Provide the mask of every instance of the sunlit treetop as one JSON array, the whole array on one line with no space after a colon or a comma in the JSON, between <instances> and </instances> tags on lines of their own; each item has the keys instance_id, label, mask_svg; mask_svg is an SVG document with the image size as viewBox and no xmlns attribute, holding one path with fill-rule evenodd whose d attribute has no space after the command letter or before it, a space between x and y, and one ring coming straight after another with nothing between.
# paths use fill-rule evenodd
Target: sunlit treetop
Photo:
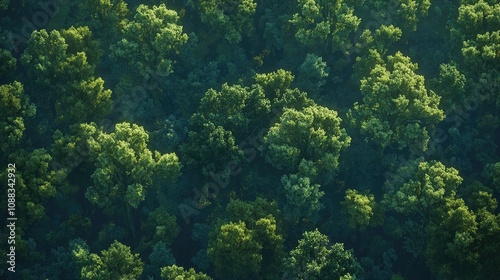
<instances>
[{"instance_id":1,"label":"sunlit treetop","mask_svg":"<svg viewBox=\"0 0 500 280\"><path fill-rule=\"evenodd\" d=\"M372 69L369 75L361 80L361 91L363 95L363 101L354 105L354 114L349 113L351 121L359 124L361 132L384 148L392 144L401 149L408 147L415 150L425 151L430 138L429 133L444 117L444 113L439 107L440 97L433 92L426 89L424 77L415 73L418 69L417 64L411 62L410 58L398 52L393 56L388 56L387 63L379 62Z\"/></svg>"},{"instance_id":2,"label":"sunlit treetop","mask_svg":"<svg viewBox=\"0 0 500 280\"><path fill-rule=\"evenodd\" d=\"M115 44L111 46L112 56L126 60L129 64L134 66L135 70L143 77L148 77L155 75L166 76L173 72L174 56L178 54L182 45L186 43L188 39L187 34L183 33L183 27L178 25L179 17L176 11L168 9L164 4L150 7L146 5L140 4L137 9L133 19L124 26L123 31L123 38Z\"/></svg>"}]
</instances>

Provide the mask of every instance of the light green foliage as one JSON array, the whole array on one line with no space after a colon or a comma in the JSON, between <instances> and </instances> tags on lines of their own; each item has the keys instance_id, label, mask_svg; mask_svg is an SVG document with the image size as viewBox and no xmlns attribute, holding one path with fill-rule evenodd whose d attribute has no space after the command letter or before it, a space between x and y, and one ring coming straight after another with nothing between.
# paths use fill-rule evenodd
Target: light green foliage
<instances>
[{"instance_id":1,"label":"light green foliage","mask_svg":"<svg viewBox=\"0 0 500 280\"><path fill-rule=\"evenodd\" d=\"M146 5L140 4L137 9L133 20L128 23L124 26L123 38L114 45L111 46L112 56L125 59L143 77L149 77L153 74L160 74L165 76L173 72L173 56L179 53L180 47L188 41L188 35L182 32L182 26L178 25L179 15L173 10L167 9L165 4L149 7Z\"/></svg>"},{"instance_id":2,"label":"light green foliage","mask_svg":"<svg viewBox=\"0 0 500 280\"><path fill-rule=\"evenodd\" d=\"M261 267L262 256L261 252L262 246L253 236L253 231L247 228L244 222L230 222L221 226L217 231L215 239L210 240L207 252L208 256L213 260L216 270L217 275L222 278L229 279L245 279L257 275Z\"/></svg>"},{"instance_id":3,"label":"light green foliage","mask_svg":"<svg viewBox=\"0 0 500 280\"><path fill-rule=\"evenodd\" d=\"M255 242L262 250L258 251L260 261L254 265L260 268L258 272L259 277L265 277L275 278L279 276L283 254L283 244L284 240L281 234L282 228L282 224L280 221L281 214L275 202L270 202L262 198L258 198L254 201L250 202L246 202L236 199L229 202L226 208L226 214L228 222L239 223L243 223L251 233L252 242ZM214 241L220 233L220 224L216 224L210 236L208 250L210 259L214 260L215 255L210 256L210 250L215 250L214 246L221 246ZM231 269L238 270L237 264L231 264ZM218 263L214 261L216 266L216 270L220 269L224 270L227 268L217 268ZM249 273L248 275L256 275Z\"/></svg>"},{"instance_id":4,"label":"light green foliage","mask_svg":"<svg viewBox=\"0 0 500 280\"><path fill-rule=\"evenodd\" d=\"M457 170L451 167L445 167L442 163L435 161L426 162L421 159L417 159L409 162L405 165L399 168L394 179L386 182L386 186L389 190L384 196L384 202L390 209L399 213L410 214L415 213L420 214L426 217L437 215L442 211L445 211L446 201L450 199L455 199L458 186L462 183L462 179L459 175Z\"/></svg>"},{"instance_id":5,"label":"light green foliage","mask_svg":"<svg viewBox=\"0 0 500 280\"><path fill-rule=\"evenodd\" d=\"M64 40L67 45L66 53L75 54L79 52L84 52L88 63L95 66L95 65L99 64L103 52L100 48L100 45L97 41L93 40L93 34L86 25L81 27L71 27L67 29L62 29L59 31L61 36Z\"/></svg>"},{"instance_id":6,"label":"light green foliage","mask_svg":"<svg viewBox=\"0 0 500 280\"><path fill-rule=\"evenodd\" d=\"M321 57L314 54L307 54L305 59L303 63L299 66L299 73L297 82L298 82L300 88L311 94L318 94L321 89L326 83L326 79L329 75L330 68L326 64Z\"/></svg>"},{"instance_id":7,"label":"light green foliage","mask_svg":"<svg viewBox=\"0 0 500 280\"><path fill-rule=\"evenodd\" d=\"M309 177L302 177L297 174L293 174L289 175L283 175L281 178L281 182L285 190L287 200L287 204L285 206L285 212L291 221L296 221L300 218L313 218L314 216L323 206L320 201L324 194L324 192L320 190L320 185L311 183Z\"/></svg>"},{"instance_id":8,"label":"light green foliage","mask_svg":"<svg viewBox=\"0 0 500 280\"><path fill-rule=\"evenodd\" d=\"M354 256L352 250L345 250L343 244L338 243L331 245L327 236L321 233L317 229L313 231L304 232L302 239L299 240L298 246L291 251L288 258L285 259L285 266L287 269L287 276L291 279L356 279L356 274L361 273L361 268Z\"/></svg>"},{"instance_id":9,"label":"light green foliage","mask_svg":"<svg viewBox=\"0 0 500 280\"><path fill-rule=\"evenodd\" d=\"M313 161L321 175L325 172L331 172L337 169L340 151L348 147L350 143L350 138L340 126L341 120L336 111L317 105L313 105L300 110L290 109L285 109L283 114L275 125L271 127L264 139L266 150L266 161L270 163L276 168L290 172L296 172L302 159Z\"/></svg>"},{"instance_id":10,"label":"light green foliage","mask_svg":"<svg viewBox=\"0 0 500 280\"><path fill-rule=\"evenodd\" d=\"M48 87L52 82L50 77L59 77L60 81L64 79L66 83L71 80L78 80L82 76L89 76L93 69L88 63L85 53L75 54L67 54L68 47L64 39L61 35L59 31L55 30L49 33L46 30L34 31L28 42L27 48L22 56L21 61L28 66L28 74L37 85ZM79 66L75 72L75 64ZM79 73L80 77L77 76Z\"/></svg>"},{"instance_id":11,"label":"light green foliage","mask_svg":"<svg viewBox=\"0 0 500 280\"><path fill-rule=\"evenodd\" d=\"M199 272L197 272L192 268L188 269L190 270L185 270L185 269L176 265L170 265L172 266L163 267L161 270L161 275L162 279L171 280L211 280L212 278L203 273Z\"/></svg>"},{"instance_id":12,"label":"light green foliage","mask_svg":"<svg viewBox=\"0 0 500 280\"><path fill-rule=\"evenodd\" d=\"M25 95L23 85L15 80L12 84L0 85L0 137L3 141L0 145L0 150L2 153L2 157L5 156L20 144L25 130L24 120L27 118L34 116L37 108L29 102L29 98Z\"/></svg>"},{"instance_id":13,"label":"light green foliage","mask_svg":"<svg viewBox=\"0 0 500 280\"><path fill-rule=\"evenodd\" d=\"M168 154L162 155L158 152L152 153L147 146L149 137L142 127L134 124L124 123L120 123L115 126L115 132L109 133L101 132L91 147L93 153L97 155L96 160L96 169L92 175L93 185L88 188L86 192L87 199L100 207L111 207L121 200L127 205L136 208L145 198L147 190L153 184L153 174L157 174L173 181L179 176L181 167L176 154Z\"/></svg>"},{"instance_id":14,"label":"light green foliage","mask_svg":"<svg viewBox=\"0 0 500 280\"><path fill-rule=\"evenodd\" d=\"M361 91L363 95L363 102L354 104L355 116L351 115L351 119L355 118L361 128L361 132L384 148L394 143L400 150L407 147L420 151L425 151L430 138L428 132L438 123L444 119L443 111L438 108L440 97L432 91L427 91L424 82L424 77L415 73L418 68L417 64L412 63L409 58L398 52L393 56L388 56L387 64L378 64L371 70L370 75L361 80Z\"/></svg>"},{"instance_id":15,"label":"light green foliage","mask_svg":"<svg viewBox=\"0 0 500 280\"><path fill-rule=\"evenodd\" d=\"M290 87L295 78L291 72L281 69L279 69L273 72L261 74L256 74L254 78L257 84L262 87L266 95L269 99L273 101L273 103L282 98L284 94Z\"/></svg>"},{"instance_id":16,"label":"light green foliage","mask_svg":"<svg viewBox=\"0 0 500 280\"><path fill-rule=\"evenodd\" d=\"M348 189L345 193L345 200L341 203L344 208L344 210L348 217L349 221L349 227L355 229L359 229L363 230L372 223L372 218L374 217L374 213L377 206L373 194L368 194L366 195L352 189Z\"/></svg>"},{"instance_id":17,"label":"light green foliage","mask_svg":"<svg viewBox=\"0 0 500 280\"><path fill-rule=\"evenodd\" d=\"M241 139L249 133L254 133L269 123L270 103L266 98L265 94L261 87L255 87L249 88L238 85L229 86L227 83L222 85L220 92L213 89L209 89L201 100L199 112L203 119L211 122L218 126L222 126L225 129L232 132L236 139Z\"/></svg>"},{"instance_id":18,"label":"light green foliage","mask_svg":"<svg viewBox=\"0 0 500 280\"><path fill-rule=\"evenodd\" d=\"M83 266L81 270L81 279L98 280L105 280L120 279L127 280L138 279L142 273L144 265L139 256L139 254L132 254L129 247L115 240L108 250L103 250L100 255L94 254L88 254L88 249L81 247L74 251L74 255L82 257L87 259L88 264Z\"/></svg>"},{"instance_id":19,"label":"light green foliage","mask_svg":"<svg viewBox=\"0 0 500 280\"><path fill-rule=\"evenodd\" d=\"M498 51L500 48L500 33L497 31L500 26L500 5L495 1L490 1L480 0L478 1L463 1L458 10L458 17L455 25L451 30L452 35L458 42L462 42L462 53L467 64L474 69L486 72L490 71L494 68L498 69L499 65L498 61L500 57Z\"/></svg>"},{"instance_id":20,"label":"light green foliage","mask_svg":"<svg viewBox=\"0 0 500 280\"><path fill-rule=\"evenodd\" d=\"M91 39L92 33L86 26L75 28L73 27L66 30L54 30L49 33L45 30L35 31L28 41L28 45L20 60L28 67L28 73L35 81L39 86L48 86L54 83L53 77L58 77L57 84L64 84L72 81L87 80L92 76L95 65L98 61L100 51L95 41Z\"/></svg>"},{"instance_id":21,"label":"light green foliage","mask_svg":"<svg viewBox=\"0 0 500 280\"><path fill-rule=\"evenodd\" d=\"M254 78L257 86L261 87L264 91L266 96L271 102L271 112L281 112L286 108L292 108L299 110L302 108L314 105L315 103L312 99L308 98L306 92L302 92L297 89L290 89L291 85L295 78L291 72L280 69L273 72L261 74L256 74Z\"/></svg>"},{"instance_id":22,"label":"light green foliage","mask_svg":"<svg viewBox=\"0 0 500 280\"><path fill-rule=\"evenodd\" d=\"M168 245L171 245L179 233L180 230L177 224L175 216L169 214L164 207L159 207L154 211L150 212L146 221L142 224L141 228L141 232L143 237L141 241L144 242L145 247L152 246L160 242L164 242Z\"/></svg>"},{"instance_id":23,"label":"light green foliage","mask_svg":"<svg viewBox=\"0 0 500 280\"><path fill-rule=\"evenodd\" d=\"M500 58L500 31L495 31L493 32L487 32L483 34L478 34L475 40L471 40L465 41L463 46L462 51L465 61L472 65L472 64L483 65L483 67L487 65L492 65L497 68L500 64L498 62Z\"/></svg>"},{"instance_id":24,"label":"light green foliage","mask_svg":"<svg viewBox=\"0 0 500 280\"><path fill-rule=\"evenodd\" d=\"M482 0L474 1L467 0L465 1L461 1L461 5L458 9L458 16L456 24L456 27L451 30L453 35L462 37L462 39L472 39L478 34L483 34L488 31L489 31L500 23L498 12L500 8L497 1Z\"/></svg>"},{"instance_id":25,"label":"light green foliage","mask_svg":"<svg viewBox=\"0 0 500 280\"><path fill-rule=\"evenodd\" d=\"M383 55L387 53L389 47L400 39L402 35L402 32L400 28L393 25L382 25L374 31L374 32L366 28L360 36L359 41L356 45L356 47L360 52L365 53L370 49L373 49Z\"/></svg>"},{"instance_id":26,"label":"light green foliage","mask_svg":"<svg viewBox=\"0 0 500 280\"><path fill-rule=\"evenodd\" d=\"M100 51L95 41L91 40L92 35L88 27L72 28L64 30L54 30L49 33L45 30L35 31L30 38L26 49L21 58L22 63L27 67L28 76L33 80L33 90L43 93L44 98L37 98L36 102L41 104L47 114L54 114L58 121L62 121L68 124L83 122L97 119L107 113L110 108L111 91L104 89L104 81L99 77L94 76L95 63L98 63Z\"/></svg>"},{"instance_id":27,"label":"light green foliage","mask_svg":"<svg viewBox=\"0 0 500 280\"><path fill-rule=\"evenodd\" d=\"M358 17L354 15L354 9L342 0L298 0L298 7L299 12L293 15L293 17L290 21L297 30L295 36L300 43L317 48L321 54L339 51L348 55L352 46L350 39L351 34L356 31L361 21Z\"/></svg>"},{"instance_id":28,"label":"light green foliage","mask_svg":"<svg viewBox=\"0 0 500 280\"><path fill-rule=\"evenodd\" d=\"M226 208L226 213L228 220L233 221L242 221L249 225L253 224L256 220L270 216L277 218L281 215L277 205L275 201L268 201L265 199L259 197L254 201L250 202L246 202L238 199L231 199Z\"/></svg>"},{"instance_id":29,"label":"light green foliage","mask_svg":"<svg viewBox=\"0 0 500 280\"><path fill-rule=\"evenodd\" d=\"M55 131L53 137L53 144L51 148L51 155L55 158L54 169L65 169L71 171L83 162L93 162L97 157L97 153L91 153L92 151L91 147L94 147L94 151L98 146L96 140L101 132L94 123L87 124L87 123L73 125L69 128L69 132L65 134L58 130Z\"/></svg>"},{"instance_id":30,"label":"light green foliage","mask_svg":"<svg viewBox=\"0 0 500 280\"><path fill-rule=\"evenodd\" d=\"M239 43L242 39L242 34L248 34L253 28L253 17L255 13L257 5L253 0L202 0L196 2L196 5L199 10L202 22L208 24L214 32L221 34L229 43Z\"/></svg>"},{"instance_id":31,"label":"light green foliage","mask_svg":"<svg viewBox=\"0 0 500 280\"><path fill-rule=\"evenodd\" d=\"M392 25L382 25L374 31L367 29L365 29L359 38L359 42L356 44L356 48L359 54L356 58L356 62L354 66L356 78L362 79L361 78L369 76L372 69L378 64L384 64L382 57L386 55L389 49L395 42L399 41L402 35L401 29Z\"/></svg>"}]
</instances>

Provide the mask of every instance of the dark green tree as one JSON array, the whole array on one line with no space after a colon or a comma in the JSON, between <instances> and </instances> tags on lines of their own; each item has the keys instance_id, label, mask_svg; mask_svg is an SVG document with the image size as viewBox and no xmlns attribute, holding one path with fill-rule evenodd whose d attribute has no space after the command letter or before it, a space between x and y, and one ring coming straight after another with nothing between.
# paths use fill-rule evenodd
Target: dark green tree
<instances>
[{"instance_id":1,"label":"dark green tree","mask_svg":"<svg viewBox=\"0 0 500 280\"><path fill-rule=\"evenodd\" d=\"M199 110L200 120L197 119L198 116L194 116L193 120L213 123L221 126L225 129L232 132L236 139L241 139L250 133L254 133L264 126L268 124L269 120L270 106L270 102L266 99L264 91L259 87L255 87L249 88L238 85L229 86L228 84L223 84L221 90L217 91L213 89L209 89L201 100Z\"/></svg>"},{"instance_id":2,"label":"dark green tree","mask_svg":"<svg viewBox=\"0 0 500 280\"><path fill-rule=\"evenodd\" d=\"M54 30L49 33L44 29L34 32L28 41L26 49L21 58L22 63L27 67L27 74L32 81L29 89L36 103L43 109L43 113L53 117L59 122L67 124L79 123L98 119L108 112L111 107L111 91L104 88L104 79L94 76L95 65L98 63L101 52L96 42L92 39L92 35L88 27L74 27L64 30Z\"/></svg>"},{"instance_id":3,"label":"dark green tree","mask_svg":"<svg viewBox=\"0 0 500 280\"><path fill-rule=\"evenodd\" d=\"M35 116L36 110L35 105L29 102L29 98L25 94L23 85L16 81L12 83L0 86L0 136L3 140L0 146L0 150L2 153L2 157L6 156L21 144L25 129L25 119Z\"/></svg>"},{"instance_id":4,"label":"dark green tree","mask_svg":"<svg viewBox=\"0 0 500 280\"><path fill-rule=\"evenodd\" d=\"M192 120L193 125L188 133L188 139L181 147L181 151L183 156L183 160L190 168L201 170L205 176L209 176L210 172L217 172L225 170L228 164L232 162L238 162L242 159L243 153L238 147L232 133L226 130L221 126L217 126L210 122L204 122L199 118Z\"/></svg>"},{"instance_id":5,"label":"dark green tree","mask_svg":"<svg viewBox=\"0 0 500 280\"><path fill-rule=\"evenodd\" d=\"M281 182L285 190L286 198L285 213L290 221L297 222L300 218L314 219L318 212L320 210L324 207L320 200L323 196L324 192L320 190L320 184L312 184L309 177L302 177L297 174L282 175Z\"/></svg>"},{"instance_id":6,"label":"dark green tree","mask_svg":"<svg viewBox=\"0 0 500 280\"><path fill-rule=\"evenodd\" d=\"M252 0L230 0L226 1L216 0L201 0L195 4L200 14L202 22L208 24L212 31L223 36L229 43L239 43L242 39L242 35L250 33L253 29L253 17L256 11L257 4Z\"/></svg>"}]
</instances>

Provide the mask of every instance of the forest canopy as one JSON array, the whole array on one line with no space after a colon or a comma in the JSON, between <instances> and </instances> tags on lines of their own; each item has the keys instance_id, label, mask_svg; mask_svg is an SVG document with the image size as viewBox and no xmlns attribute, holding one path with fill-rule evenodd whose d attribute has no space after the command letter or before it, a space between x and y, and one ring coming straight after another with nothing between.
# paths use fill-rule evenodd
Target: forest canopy
<instances>
[{"instance_id":1,"label":"forest canopy","mask_svg":"<svg viewBox=\"0 0 500 280\"><path fill-rule=\"evenodd\" d=\"M500 147L500 0L290 0L154 0L18 1L0 0L0 176L3 186L0 207L6 226L0 227L0 279L87 279L92 280L149 279L342 279L392 280L401 279L497 279L500 274Z\"/></svg>"}]
</instances>

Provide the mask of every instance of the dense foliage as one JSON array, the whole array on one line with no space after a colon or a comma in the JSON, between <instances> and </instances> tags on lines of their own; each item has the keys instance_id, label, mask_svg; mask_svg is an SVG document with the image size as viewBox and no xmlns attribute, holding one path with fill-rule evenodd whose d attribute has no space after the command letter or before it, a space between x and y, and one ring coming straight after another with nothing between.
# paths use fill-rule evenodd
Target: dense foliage
<instances>
[{"instance_id":1,"label":"dense foliage","mask_svg":"<svg viewBox=\"0 0 500 280\"><path fill-rule=\"evenodd\" d=\"M293 0L154 0L18 1L0 0L0 148L2 191L0 206L3 220L8 222L7 209L12 206L11 188L15 188L15 238L9 227L0 227L0 279L376 279L497 279L500 274L500 216L497 202L500 197L500 0ZM15 245L15 272L7 270L9 259Z\"/></svg>"}]
</instances>

